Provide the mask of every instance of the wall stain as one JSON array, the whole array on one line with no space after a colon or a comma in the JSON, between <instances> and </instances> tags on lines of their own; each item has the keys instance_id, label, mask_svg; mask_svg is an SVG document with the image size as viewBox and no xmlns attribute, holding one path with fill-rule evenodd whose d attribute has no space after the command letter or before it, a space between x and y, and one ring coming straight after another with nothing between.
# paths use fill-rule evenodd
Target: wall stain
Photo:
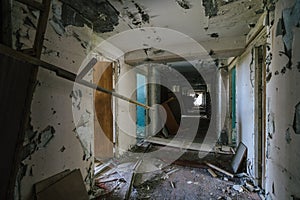
<instances>
[{"instance_id":1,"label":"wall stain","mask_svg":"<svg viewBox=\"0 0 300 200\"><path fill-rule=\"evenodd\" d=\"M265 64L266 62L266 68L267 66L266 71L267 73L270 72L270 66L272 62L273 56L274 55L270 52L269 52L266 58Z\"/></svg>"},{"instance_id":2,"label":"wall stain","mask_svg":"<svg viewBox=\"0 0 300 200\"><path fill-rule=\"evenodd\" d=\"M281 74L285 74L286 72L286 67L283 67L281 70Z\"/></svg>"},{"instance_id":3,"label":"wall stain","mask_svg":"<svg viewBox=\"0 0 300 200\"><path fill-rule=\"evenodd\" d=\"M219 36L219 34L217 33L213 33L209 35L211 36L210 37L214 38L218 38Z\"/></svg>"},{"instance_id":4,"label":"wall stain","mask_svg":"<svg viewBox=\"0 0 300 200\"><path fill-rule=\"evenodd\" d=\"M293 124L293 129L296 134L300 134L300 101L295 107L294 119Z\"/></svg>"},{"instance_id":5,"label":"wall stain","mask_svg":"<svg viewBox=\"0 0 300 200\"><path fill-rule=\"evenodd\" d=\"M88 124L90 120L91 114L90 112L86 110L86 113L82 114L76 126L73 130L82 148L83 152L83 157L82 159L87 161L92 157L92 153L91 144L85 140L83 140L81 139L81 135L86 134L86 127L88 127Z\"/></svg>"},{"instance_id":6,"label":"wall stain","mask_svg":"<svg viewBox=\"0 0 300 200\"><path fill-rule=\"evenodd\" d=\"M27 139L27 144L26 144L22 147L22 151L21 158L22 161L28 158L30 159L31 155L33 154L41 148L43 148L47 146L50 141L54 138L55 131L54 127L50 126L47 126L45 129L38 133L39 132L34 132L31 130L30 129L26 131L25 136L26 141Z\"/></svg>"},{"instance_id":7,"label":"wall stain","mask_svg":"<svg viewBox=\"0 0 300 200\"><path fill-rule=\"evenodd\" d=\"M255 73L253 67L254 69L254 59L255 61L254 54L254 49L252 49L251 52L251 61L249 66L250 74L250 82L253 89L254 87L255 77Z\"/></svg>"},{"instance_id":8,"label":"wall stain","mask_svg":"<svg viewBox=\"0 0 300 200\"><path fill-rule=\"evenodd\" d=\"M82 97L82 93L80 89L76 90L73 90L69 96L72 100L72 106L78 109L79 110L80 110L80 106Z\"/></svg>"},{"instance_id":9,"label":"wall stain","mask_svg":"<svg viewBox=\"0 0 300 200\"><path fill-rule=\"evenodd\" d=\"M292 65L292 46L294 38L293 28L295 27L299 27L300 25L300 0L296 0L296 1L293 7L289 8L283 10L282 15L283 23L281 27L279 28L283 29L281 31L282 33L285 51L285 55L289 58L289 60L286 66L287 69L291 69ZM280 30L279 30L275 32L280 32Z\"/></svg>"},{"instance_id":10,"label":"wall stain","mask_svg":"<svg viewBox=\"0 0 300 200\"><path fill-rule=\"evenodd\" d=\"M272 77L272 72L269 72L267 75L266 79L267 83L269 83Z\"/></svg>"},{"instance_id":11,"label":"wall stain","mask_svg":"<svg viewBox=\"0 0 300 200\"><path fill-rule=\"evenodd\" d=\"M219 8L224 5L235 2L235 1L239 1L237 0L230 0L226 1L222 0L203 0L202 3L203 6L205 10L205 16L210 17L208 18L214 17L218 15Z\"/></svg>"},{"instance_id":12,"label":"wall stain","mask_svg":"<svg viewBox=\"0 0 300 200\"><path fill-rule=\"evenodd\" d=\"M273 137L274 132L275 134L275 126L274 113L269 113L268 116L267 121L268 119L267 124L267 130L268 136L271 140Z\"/></svg>"},{"instance_id":13,"label":"wall stain","mask_svg":"<svg viewBox=\"0 0 300 200\"><path fill-rule=\"evenodd\" d=\"M130 9L127 7L124 8L126 14L131 21L131 24L135 25L133 26L141 27L142 24L145 24L150 23L150 17L146 10L144 9L142 5L139 4L134 1L131 1L134 6L135 9L131 10L133 9L128 10Z\"/></svg>"},{"instance_id":14,"label":"wall stain","mask_svg":"<svg viewBox=\"0 0 300 200\"><path fill-rule=\"evenodd\" d=\"M218 6L216 1L214 0L203 0L202 3L203 7L204 5L205 11L205 16L208 16L209 18L217 16L218 10Z\"/></svg>"},{"instance_id":15,"label":"wall stain","mask_svg":"<svg viewBox=\"0 0 300 200\"><path fill-rule=\"evenodd\" d=\"M60 152L64 152L66 148L64 147L66 146L62 146L60 149Z\"/></svg>"},{"instance_id":16,"label":"wall stain","mask_svg":"<svg viewBox=\"0 0 300 200\"><path fill-rule=\"evenodd\" d=\"M86 25L94 30L95 32L100 33L110 32L114 30L114 27L119 24L119 12L111 4L108 0L87 1L83 0L62 0L62 5L60 9L52 5L52 9L54 14L50 24L55 28L57 34L61 35L65 32L64 27L71 25L79 27Z\"/></svg>"},{"instance_id":17,"label":"wall stain","mask_svg":"<svg viewBox=\"0 0 300 200\"><path fill-rule=\"evenodd\" d=\"M285 135L285 139L288 145L289 144L290 144L292 139L291 138L290 130L289 127L286 131Z\"/></svg>"},{"instance_id":18,"label":"wall stain","mask_svg":"<svg viewBox=\"0 0 300 200\"><path fill-rule=\"evenodd\" d=\"M189 1L185 0L176 0L177 4L184 9L191 9L192 7L191 3Z\"/></svg>"}]
</instances>

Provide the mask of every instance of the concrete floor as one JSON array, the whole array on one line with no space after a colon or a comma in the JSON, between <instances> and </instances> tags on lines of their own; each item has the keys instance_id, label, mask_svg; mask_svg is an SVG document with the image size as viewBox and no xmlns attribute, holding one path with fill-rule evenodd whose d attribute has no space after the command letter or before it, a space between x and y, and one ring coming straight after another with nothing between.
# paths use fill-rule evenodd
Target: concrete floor
<instances>
[{"instance_id":1,"label":"concrete floor","mask_svg":"<svg viewBox=\"0 0 300 200\"><path fill-rule=\"evenodd\" d=\"M233 199L260 199L258 193L247 191L239 192L233 189L233 185L241 185L246 178L230 178L222 174L215 171L218 175L217 179L212 177L207 170L209 168L203 163L206 161L212 163L230 171L230 162L233 156L214 153L207 154L204 158L200 159L197 151L186 151L180 158L171 164L165 164L162 157L158 158L145 159L145 165L140 165L140 168L148 168L142 173L137 173L135 177L131 194L129 199L185 199L189 200L198 199L224 199L228 200ZM112 169L105 173L109 176L101 175L98 186L103 190L99 197L94 199L125 199L132 176L132 169L136 161L136 152L142 152L146 149L142 147L136 147L121 158L113 160ZM152 145L148 152L156 151L163 146ZM183 150L173 148L168 149L175 154L179 153ZM107 182L106 181L115 179L115 181Z\"/></svg>"}]
</instances>

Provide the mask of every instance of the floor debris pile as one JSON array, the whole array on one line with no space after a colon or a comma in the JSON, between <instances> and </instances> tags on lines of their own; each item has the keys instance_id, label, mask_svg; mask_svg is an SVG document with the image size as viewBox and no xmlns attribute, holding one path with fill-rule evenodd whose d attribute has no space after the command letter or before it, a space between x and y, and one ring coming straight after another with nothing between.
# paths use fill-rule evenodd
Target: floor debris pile
<instances>
[{"instance_id":1,"label":"floor debris pile","mask_svg":"<svg viewBox=\"0 0 300 200\"><path fill-rule=\"evenodd\" d=\"M255 186L246 173L234 173L231 164L236 160L235 156L244 156L244 152L239 155L231 153L225 154L215 152L209 153L205 157L200 159L197 151L188 150L178 159L170 164L160 157L149 157L146 152L154 151L164 147L147 143L147 145L141 146L135 146L130 152L118 159L112 159L106 162L99 163L95 165L95 186L94 191L89 197L96 200L101 199L186 199L190 200L195 199L223 199L228 200L233 199L260 199L261 190ZM176 148L169 148L175 153L183 150ZM237 168L242 172L243 165L242 161ZM136 152L142 153L143 156L136 157ZM227 148L226 152L232 152L231 148Z\"/></svg>"}]
</instances>

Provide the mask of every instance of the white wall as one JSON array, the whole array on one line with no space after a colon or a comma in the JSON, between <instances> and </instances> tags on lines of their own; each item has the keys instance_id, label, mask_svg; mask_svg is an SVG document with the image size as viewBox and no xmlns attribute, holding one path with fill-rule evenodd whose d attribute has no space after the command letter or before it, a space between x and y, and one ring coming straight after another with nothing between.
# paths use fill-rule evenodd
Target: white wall
<instances>
[{"instance_id":1,"label":"white wall","mask_svg":"<svg viewBox=\"0 0 300 200\"><path fill-rule=\"evenodd\" d=\"M238 141L243 143L248 147L247 160L247 171L250 175L254 176L254 170L253 168L255 151L254 150L254 88L251 83L250 76L250 65L252 61L252 55L250 51L241 57L236 67L236 105L237 135ZM254 69L254 59L252 67Z\"/></svg>"},{"instance_id":2,"label":"white wall","mask_svg":"<svg viewBox=\"0 0 300 200\"><path fill-rule=\"evenodd\" d=\"M84 87L79 87L73 88L73 83L58 77L52 72L39 68L37 79L37 84L35 89L31 106L30 125L25 136L22 165L20 168L16 184L15 199L33 199L33 186L35 183L67 169L72 170L76 168L80 168L87 190L92 185L93 161L93 91ZM66 27L64 32L60 35L54 30L53 26L48 23L41 60L54 64L70 71L76 73L89 50L89 44L92 32L91 29L84 27ZM34 23L36 20L27 7L16 2L13 4L13 24L14 40L15 44L19 43L23 43L23 48L30 48L34 39L34 28L24 23L24 19L28 16ZM53 1L52 4L58 7L61 5L58 1ZM54 9L50 9L50 14L49 19L52 19ZM92 77L90 73L86 78L90 81ZM76 33L77 38L73 37ZM82 47L87 44L86 48Z\"/></svg>"},{"instance_id":3,"label":"white wall","mask_svg":"<svg viewBox=\"0 0 300 200\"><path fill-rule=\"evenodd\" d=\"M126 101L120 99L116 99L116 119L117 125L116 123L117 139L116 137L117 146L116 151L117 155L121 155L129 149L136 144L136 106L133 104ZM121 58L120 63L120 72L117 78L116 91L118 93L125 96L135 100L136 98L135 89L136 91L136 73L132 66L125 64Z\"/></svg>"},{"instance_id":4,"label":"white wall","mask_svg":"<svg viewBox=\"0 0 300 200\"><path fill-rule=\"evenodd\" d=\"M292 69L286 69L284 74L284 67L288 62L288 58L284 55L280 56L280 51L285 52L282 33L275 36L279 26L281 28L281 23L277 24L282 16L282 11L288 8L292 8L297 1L300 6L300 0L279 0L276 6L274 25L270 28L268 41L271 45L268 54L272 53L271 63L269 67L272 74L271 78L267 85L267 145L267 149L266 192L274 199L289 199L291 194L300 199L300 192L299 188L300 182L300 153L299 149L300 143L300 135L296 135L292 127L294 119L295 107L300 101L300 73L299 68L300 56L300 28L295 26L299 21L300 10L293 11L287 10L289 17L283 20L292 21L291 28L286 27L286 33L292 35L293 39L286 40L292 44L291 50L292 54ZM292 20L296 15L296 21ZM279 71L278 75L275 75L276 71Z\"/></svg>"}]
</instances>

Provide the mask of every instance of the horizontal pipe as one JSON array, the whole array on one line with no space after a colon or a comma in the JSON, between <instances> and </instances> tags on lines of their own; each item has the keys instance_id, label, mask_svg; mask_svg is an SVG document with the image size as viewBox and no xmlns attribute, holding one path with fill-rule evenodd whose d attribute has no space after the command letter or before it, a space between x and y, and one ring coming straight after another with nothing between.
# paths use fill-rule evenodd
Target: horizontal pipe
<instances>
[{"instance_id":1,"label":"horizontal pipe","mask_svg":"<svg viewBox=\"0 0 300 200\"><path fill-rule=\"evenodd\" d=\"M139 106L143 107L150 110L150 106L141 103L129 98L115 92L98 86L94 84L84 80L80 79L78 79L76 74L46 62L34 57L30 56L18 51L6 46L2 44L0 44L0 53L9 57L13 58L22 62L27 62L45 69L55 72L57 76L61 77L70 81L78 83L85 86L96 90L97 91L112 95L113 96Z\"/></svg>"}]
</instances>

